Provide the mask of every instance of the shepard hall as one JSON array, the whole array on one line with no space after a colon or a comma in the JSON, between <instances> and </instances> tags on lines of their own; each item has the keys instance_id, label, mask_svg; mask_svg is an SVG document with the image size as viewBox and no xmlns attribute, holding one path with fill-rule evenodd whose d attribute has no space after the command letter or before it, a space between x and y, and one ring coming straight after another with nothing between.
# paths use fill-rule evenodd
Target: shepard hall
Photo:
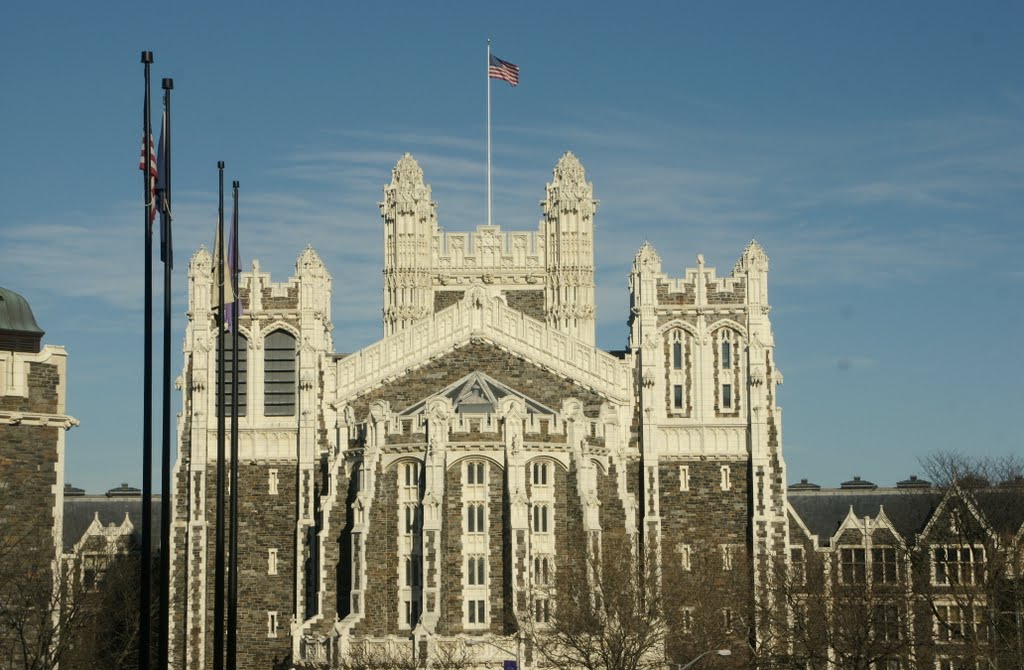
<instances>
[{"instance_id":1,"label":"shepard hall","mask_svg":"<svg viewBox=\"0 0 1024 670\"><path fill-rule=\"evenodd\" d=\"M646 243L636 252L629 276L628 347L609 352L595 346L595 193L575 155L561 156L544 191L538 228L518 231L483 224L471 232L444 231L421 167L408 153L396 163L380 204L384 241L382 339L351 354L332 338L332 279L327 265L311 247L300 252L293 277L277 283L255 263L240 278L239 362L237 367L239 412L238 667L266 668L335 663L358 646L386 645L424 666L448 643L467 640L480 665L509 657L493 645L515 650L523 668L543 664L520 633L525 621L540 626L554 616L548 585L565 561L621 548L611 538L625 538L628 555L689 567L706 559L742 571L748 599L757 591L766 565L792 549L776 386L781 384L769 315L768 258L757 242L750 242L724 276L700 257L678 277L665 273L656 250ZM217 403L217 315L214 259L200 249L188 266L188 319L179 387L183 395L173 499L171 650L174 668L212 667Z\"/></svg>"}]
</instances>

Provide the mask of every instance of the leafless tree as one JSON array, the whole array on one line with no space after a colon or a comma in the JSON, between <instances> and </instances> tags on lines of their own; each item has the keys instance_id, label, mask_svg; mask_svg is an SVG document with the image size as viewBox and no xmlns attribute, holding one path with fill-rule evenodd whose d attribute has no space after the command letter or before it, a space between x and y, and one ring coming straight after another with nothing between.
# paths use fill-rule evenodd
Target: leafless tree
<instances>
[{"instance_id":1,"label":"leafless tree","mask_svg":"<svg viewBox=\"0 0 1024 670\"><path fill-rule=\"evenodd\" d=\"M925 542L916 553L915 572L915 590L920 596L920 625L935 631L935 653L954 662L972 667L1020 668L1024 657L1024 492L1024 464L1019 457L973 459L957 453L937 453L921 462L928 476L945 492L943 502L926 532Z\"/></svg>"},{"instance_id":2,"label":"leafless tree","mask_svg":"<svg viewBox=\"0 0 1024 670\"><path fill-rule=\"evenodd\" d=\"M14 481L4 481L0 493L0 667L30 670L49 670L57 665L69 650L82 618L80 609L68 599L74 596L75 584L66 578L57 559L54 531L49 509L41 509L39 505L23 504L40 485L31 476Z\"/></svg>"}]
</instances>

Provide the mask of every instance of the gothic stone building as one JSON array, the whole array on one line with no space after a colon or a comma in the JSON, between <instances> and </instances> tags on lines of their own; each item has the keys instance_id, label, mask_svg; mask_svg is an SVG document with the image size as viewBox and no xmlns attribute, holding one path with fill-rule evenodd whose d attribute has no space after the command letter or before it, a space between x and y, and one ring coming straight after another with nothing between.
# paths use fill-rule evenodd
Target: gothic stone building
<instances>
[{"instance_id":1,"label":"gothic stone building","mask_svg":"<svg viewBox=\"0 0 1024 670\"><path fill-rule=\"evenodd\" d=\"M703 553L749 564L755 590L767 565L789 547L780 410L776 404L777 371L768 302L768 259L758 243L750 242L728 276L721 276L701 258L679 278L667 275L655 250L646 243L636 254L629 277L628 350L610 353L595 346L594 234L597 202L580 162L569 152L558 161L545 194L539 228L520 232L482 225L472 232L446 232L439 226L430 189L417 162L409 154L398 160L380 206L384 236L384 337L355 353L335 354L331 316L332 280L323 261L311 247L299 254L294 277L277 284L255 264L241 279L241 349L239 377L239 666L250 669L340 657L357 641L399 641L421 662L445 639L514 635L517 620L546 614L530 602L531 589L564 557L592 552L616 532L659 561L695 560ZM202 249L190 261L178 458L174 475L172 654L175 668L211 668L215 518L217 325L211 255Z\"/></svg>"}]
</instances>

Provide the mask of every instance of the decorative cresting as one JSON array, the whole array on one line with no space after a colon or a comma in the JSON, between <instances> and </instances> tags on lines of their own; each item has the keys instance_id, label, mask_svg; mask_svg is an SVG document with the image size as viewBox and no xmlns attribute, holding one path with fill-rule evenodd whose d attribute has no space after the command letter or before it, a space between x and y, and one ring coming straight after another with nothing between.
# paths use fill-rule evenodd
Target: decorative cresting
<instances>
[{"instance_id":1,"label":"decorative cresting","mask_svg":"<svg viewBox=\"0 0 1024 670\"><path fill-rule=\"evenodd\" d=\"M437 234L436 205L432 200L430 185L424 184L423 171L412 156L406 152L393 169L391 183L384 187L384 201L379 204L385 227L384 312L385 335L390 335L428 316L433 310L432 274L433 258L433 242Z\"/></svg>"},{"instance_id":2,"label":"decorative cresting","mask_svg":"<svg viewBox=\"0 0 1024 670\"><path fill-rule=\"evenodd\" d=\"M595 341L594 323L595 315L593 248L593 219L598 202L593 197L593 185L586 181L584 168L572 153L566 151L553 170L553 181L546 186L546 198L541 204L544 217L541 223L542 235L546 245L546 295L547 321L549 325L578 339L591 344Z\"/></svg>"}]
</instances>

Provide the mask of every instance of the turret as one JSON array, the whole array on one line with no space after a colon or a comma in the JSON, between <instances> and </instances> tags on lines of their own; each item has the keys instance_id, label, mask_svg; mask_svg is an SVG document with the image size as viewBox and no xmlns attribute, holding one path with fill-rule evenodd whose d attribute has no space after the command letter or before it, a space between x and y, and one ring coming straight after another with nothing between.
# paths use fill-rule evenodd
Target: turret
<instances>
[{"instance_id":1,"label":"turret","mask_svg":"<svg viewBox=\"0 0 1024 670\"><path fill-rule=\"evenodd\" d=\"M548 325L590 344L595 342L595 296L593 250L593 219L598 203L593 197L593 185L586 181L584 168L572 153L566 151L553 170L553 181L546 186L546 198L541 204L544 217L541 223L541 230L546 248L546 303Z\"/></svg>"},{"instance_id":2,"label":"turret","mask_svg":"<svg viewBox=\"0 0 1024 670\"><path fill-rule=\"evenodd\" d=\"M433 310L432 283L432 244L438 233L436 206L432 199L430 186L424 183L423 171L412 156L406 152L393 169L391 183L384 187L384 200L379 205L385 228L385 245L384 334L390 335L431 314Z\"/></svg>"}]
</instances>

